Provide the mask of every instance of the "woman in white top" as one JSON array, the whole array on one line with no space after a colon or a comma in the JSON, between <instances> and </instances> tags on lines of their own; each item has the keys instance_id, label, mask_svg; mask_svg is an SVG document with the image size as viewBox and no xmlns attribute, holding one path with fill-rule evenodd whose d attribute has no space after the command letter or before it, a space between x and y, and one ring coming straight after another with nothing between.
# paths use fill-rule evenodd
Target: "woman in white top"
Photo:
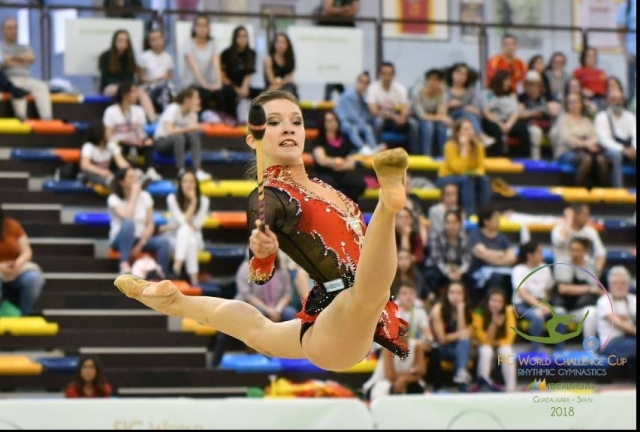
<instances>
[{"instance_id":1,"label":"woman in white top","mask_svg":"<svg viewBox=\"0 0 640 432\"><path fill-rule=\"evenodd\" d=\"M550 300L551 291L555 283L550 267L538 268L544 264L543 251L541 246L534 242L529 242L520 246L518 254L518 264L513 268L512 277L512 284L514 291L514 304L518 317L526 318L530 325L528 334L532 336L542 336L546 319L551 316L551 311L544 304L539 304L540 300ZM539 351L540 343L532 342L532 351Z\"/></svg>"},{"instance_id":2,"label":"woman in white top","mask_svg":"<svg viewBox=\"0 0 640 432\"><path fill-rule=\"evenodd\" d=\"M207 15L200 14L195 18L190 40L186 42L185 63L183 81L183 88L194 86L198 89L202 103L202 110L212 109L211 102L215 100L215 110L224 112L228 111L227 104L235 110L235 91L232 86L223 86L220 59L215 42L210 34L210 22Z\"/></svg>"},{"instance_id":3,"label":"woman in white top","mask_svg":"<svg viewBox=\"0 0 640 432\"><path fill-rule=\"evenodd\" d=\"M135 160L140 153L144 158L143 168L146 172L146 177L153 181L162 179L153 166L154 141L148 137L145 130L146 118L144 111L140 106L136 105L138 98L138 90L134 83L123 83L118 88L115 98L116 103L108 107L103 114L103 120L107 142L117 142L126 153Z\"/></svg>"},{"instance_id":4,"label":"woman in white top","mask_svg":"<svg viewBox=\"0 0 640 432\"><path fill-rule=\"evenodd\" d=\"M163 31L159 29L153 29L147 35L147 47L140 57L139 78L143 89L150 98L156 113L160 113L169 105L176 94L176 90L172 81L174 74L174 62L172 57L165 49L165 40Z\"/></svg>"},{"instance_id":5,"label":"woman in white top","mask_svg":"<svg viewBox=\"0 0 640 432\"><path fill-rule=\"evenodd\" d=\"M94 121L89 127L87 137L87 141L82 147L81 152L80 169L83 180L90 183L99 184L109 188L111 187L116 169L121 169L128 168L129 164L124 158L121 153L120 147L114 142L107 142L103 123L99 121Z\"/></svg>"},{"instance_id":6,"label":"woman in white top","mask_svg":"<svg viewBox=\"0 0 640 432\"><path fill-rule=\"evenodd\" d=\"M114 184L114 191L108 198L107 202L111 219L111 223L109 235L109 243L112 249L120 252L120 273L130 272L130 258L135 257L142 252L148 252L156 255L156 260L161 267L165 275L169 275L169 267L171 244L168 238L163 235L154 235L155 227L153 214L154 208L153 200L150 194L141 188L136 170L129 168L125 168L116 173Z\"/></svg>"},{"instance_id":7,"label":"woman in white top","mask_svg":"<svg viewBox=\"0 0 640 432\"><path fill-rule=\"evenodd\" d=\"M197 285L199 272L198 253L204 246L202 228L209 211L209 199L201 194L199 185L195 173L191 170L187 170L179 178L179 186L177 192L169 195L167 199L167 206L171 215L170 221L163 230L167 232L174 248L173 272L177 275L181 275L184 263L191 285Z\"/></svg>"}]
</instances>

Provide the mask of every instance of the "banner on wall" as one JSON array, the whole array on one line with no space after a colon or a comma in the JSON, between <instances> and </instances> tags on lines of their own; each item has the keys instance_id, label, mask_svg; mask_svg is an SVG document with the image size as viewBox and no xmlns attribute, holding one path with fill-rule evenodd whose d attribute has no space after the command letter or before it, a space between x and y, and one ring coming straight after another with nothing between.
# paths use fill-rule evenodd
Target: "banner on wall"
<instances>
[{"instance_id":1,"label":"banner on wall","mask_svg":"<svg viewBox=\"0 0 640 432\"><path fill-rule=\"evenodd\" d=\"M484 0L460 0L460 21L467 23L482 23L484 20ZM480 27L474 26L461 26L461 37L464 42L477 42L480 31Z\"/></svg>"},{"instance_id":2,"label":"banner on wall","mask_svg":"<svg viewBox=\"0 0 640 432\"><path fill-rule=\"evenodd\" d=\"M542 2L539 0L496 0L495 6L496 14L496 22L503 24L502 34L507 33L511 34L517 37L519 47L527 49L542 49L542 38L543 34L539 30L519 29L508 28L512 25L540 25L542 22Z\"/></svg>"},{"instance_id":3,"label":"banner on wall","mask_svg":"<svg viewBox=\"0 0 640 432\"><path fill-rule=\"evenodd\" d=\"M607 28L617 29L616 17L619 6L627 0L573 0L572 26L586 28L592 27ZM614 53L621 53L618 33L613 32L590 32L588 35L588 43L599 50ZM574 35L574 50L579 52L582 51L582 34L577 32Z\"/></svg>"},{"instance_id":4,"label":"banner on wall","mask_svg":"<svg viewBox=\"0 0 640 432\"><path fill-rule=\"evenodd\" d=\"M445 21L449 19L448 7L449 3L447 0L385 0L383 3L383 17L389 19L416 20L424 20ZM449 31L448 26L423 23L400 22L396 23L385 23L383 27L383 34L385 38L416 39L443 40L448 40L449 36Z\"/></svg>"},{"instance_id":5,"label":"banner on wall","mask_svg":"<svg viewBox=\"0 0 640 432\"><path fill-rule=\"evenodd\" d=\"M350 82L364 69L364 34L362 29L356 28L332 28L329 33L325 27L290 26L287 31L292 43L296 58L296 64L295 77L297 82L304 83Z\"/></svg>"},{"instance_id":6,"label":"banner on wall","mask_svg":"<svg viewBox=\"0 0 640 432\"><path fill-rule=\"evenodd\" d=\"M135 19L82 18L64 21L65 33L64 74L69 75L95 76L99 75L98 60L100 54L110 48L113 35L116 31L121 29L126 30L129 34L135 57L139 58L143 50L144 27L144 21Z\"/></svg>"}]
</instances>

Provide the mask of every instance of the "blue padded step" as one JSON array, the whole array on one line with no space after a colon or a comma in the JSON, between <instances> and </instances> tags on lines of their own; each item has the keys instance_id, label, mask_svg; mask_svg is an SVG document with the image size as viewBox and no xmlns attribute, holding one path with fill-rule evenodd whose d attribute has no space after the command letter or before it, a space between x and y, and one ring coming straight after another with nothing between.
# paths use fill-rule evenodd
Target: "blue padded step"
<instances>
[{"instance_id":1,"label":"blue padded step","mask_svg":"<svg viewBox=\"0 0 640 432\"><path fill-rule=\"evenodd\" d=\"M107 104L108 104L114 101L111 97L102 95L85 95L83 101L85 103Z\"/></svg>"},{"instance_id":2,"label":"blue padded step","mask_svg":"<svg viewBox=\"0 0 640 432\"><path fill-rule=\"evenodd\" d=\"M514 187L515 190L520 197L528 201L562 201L562 196L551 191L545 187Z\"/></svg>"},{"instance_id":3,"label":"blue padded step","mask_svg":"<svg viewBox=\"0 0 640 432\"><path fill-rule=\"evenodd\" d=\"M75 224L79 224L93 226L109 226L110 222L110 214L105 212L97 213L82 212L76 214L74 220ZM159 213L154 213L154 221L157 226L161 226L169 222L167 220L163 215Z\"/></svg>"},{"instance_id":4,"label":"blue padded step","mask_svg":"<svg viewBox=\"0 0 640 432\"><path fill-rule=\"evenodd\" d=\"M365 225L367 225L369 224L371 219L373 215L373 213L364 213L363 215L365 223Z\"/></svg>"},{"instance_id":5,"label":"blue padded step","mask_svg":"<svg viewBox=\"0 0 640 432\"><path fill-rule=\"evenodd\" d=\"M316 373L321 372L328 372L311 363L308 359L279 359L282 366L283 371Z\"/></svg>"},{"instance_id":6,"label":"blue padded step","mask_svg":"<svg viewBox=\"0 0 640 432\"><path fill-rule=\"evenodd\" d=\"M230 162L229 153L225 151L206 151L202 153L202 163L219 164L226 164Z\"/></svg>"},{"instance_id":7,"label":"blue padded step","mask_svg":"<svg viewBox=\"0 0 640 432\"><path fill-rule=\"evenodd\" d=\"M150 184L147 188L147 192L152 195L157 196L168 195L177 191L177 187L172 181L168 180L160 180L162 181L157 181Z\"/></svg>"},{"instance_id":8,"label":"blue padded step","mask_svg":"<svg viewBox=\"0 0 640 432\"><path fill-rule=\"evenodd\" d=\"M44 372L55 373L73 373L77 371L79 358L76 356L68 356L70 357L44 358L40 358L35 361L43 366Z\"/></svg>"},{"instance_id":9,"label":"blue padded step","mask_svg":"<svg viewBox=\"0 0 640 432\"><path fill-rule=\"evenodd\" d=\"M636 230L636 224L630 221L624 220L604 220L603 225L606 231L632 230Z\"/></svg>"},{"instance_id":10,"label":"blue padded step","mask_svg":"<svg viewBox=\"0 0 640 432\"><path fill-rule=\"evenodd\" d=\"M49 190L58 193L86 194L96 194L95 190L85 184L81 181L77 180L60 180L62 181L48 180L43 185L43 190Z\"/></svg>"},{"instance_id":11,"label":"blue padded step","mask_svg":"<svg viewBox=\"0 0 640 432\"><path fill-rule=\"evenodd\" d=\"M562 173L574 174L576 171L576 167L571 164L559 164L560 168Z\"/></svg>"},{"instance_id":12,"label":"blue padded step","mask_svg":"<svg viewBox=\"0 0 640 432\"><path fill-rule=\"evenodd\" d=\"M617 263L636 263L636 258L630 251L624 250L608 250L606 259L608 263L616 262Z\"/></svg>"},{"instance_id":13,"label":"blue padded step","mask_svg":"<svg viewBox=\"0 0 640 432\"><path fill-rule=\"evenodd\" d=\"M248 152L229 152L228 156L229 160L231 163L242 164L246 164L250 162L254 157L252 153Z\"/></svg>"},{"instance_id":14,"label":"blue padded step","mask_svg":"<svg viewBox=\"0 0 640 432\"><path fill-rule=\"evenodd\" d=\"M283 369L279 359L270 358L259 354L225 354L222 359L221 366L224 369L231 369L237 372L271 373L279 372Z\"/></svg>"},{"instance_id":15,"label":"blue padded step","mask_svg":"<svg viewBox=\"0 0 640 432\"><path fill-rule=\"evenodd\" d=\"M153 123L151 124L146 124L145 127L145 131L149 137L153 137L155 133L157 127L157 123Z\"/></svg>"},{"instance_id":16,"label":"blue padded step","mask_svg":"<svg viewBox=\"0 0 640 432\"><path fill-rule=\"evenodd\" d=\"M162 155L156 152L154 152L154 154L153 158L155 163L161 165L168 165L173 166L176 164L175 161L175 157L173 156L168 156ZM189 166L192 162L191 154L189 152L185 157L185 163Z\"/></svg>"},{"instance_id":17,"label":"blue padded step","mask_svg":"<svg viewBox=\"0 0 640 432\"><path fill-rule=\"evenodd\" d=\"M76 131L84 131L88 130L89 124L88 122L73 122L71 124L75 125Z\"/></svg>"},{"instance_id":18,"label":"blue padded step","mask_svg":"<svg viewBox=\"0 0 640 432\"><path fill-rule=\"evenodd\" d=\"M514 159L513 162L521 164L524 166L524 171L528 173L558 173L562 172L561 166L555 162L551 161L524 159Z\"/></svg>"},{"instance_id":19,"label":"blue padded step","mask_svg":"<svg viewBox=\"0 0 640 432\"><path fill-rule=\"evenodd\" d=\"M381 137L381 141L388 144L399 144L404 143L407 141L408 137L407 135L403 133L393 132L383 132Z\"/></svg>"},{"instance_id":20,"label":"blue padded step","mask_svg":"<svg viewBox=\"0 0 640 432\"><path fill-rule=\"evenodd\" d=\"M211 253L214 259L227 258L244 258L246 254L246 247L226 246L205 246L205 250Z\"/></svg>"},{"instance_id":21,"label":"blue padded step","mask_svg":"<svg viewBox=\"0 0 640 432\"><path fill-rule=\"evenodd\" d=\"M221 288L220 284L214 282L208 283L207 283L202 282L197 285L202 289L202 294L208 296L220 296L221 292Z\"/></svg>"},{"instance_id":22,"label":"blue padded step","mask_svg":"<svg viewBox=\"0 0 640 432\"><path fill-rule=\"evenodd\" d=\"M622 168L622 173L625 175L636 175L636 167L631 165L624 165Z\"/></svg>"},{"instance_id":23,"label":"blue padded step","mask_svg":"<svg viewBox=\"0 0 640 432\"><path fill-rule=\"evenodd\" d=\"M28 161L38 161L57 162L61 162L62 160L59 155L54 153L51 149L14 149L11 153L11 159L16 159Z\"/></svg>"}]
</instances>

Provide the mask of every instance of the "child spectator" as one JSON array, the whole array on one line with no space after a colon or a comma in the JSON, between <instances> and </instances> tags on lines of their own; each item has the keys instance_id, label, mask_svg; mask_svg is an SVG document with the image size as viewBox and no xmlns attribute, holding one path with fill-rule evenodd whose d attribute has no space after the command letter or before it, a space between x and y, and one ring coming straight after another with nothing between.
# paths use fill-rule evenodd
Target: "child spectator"
<instances>
[{"instance_id":1,"label":"child spectator","mask_svg":"<svg viewBox=\"0 0 640 432\"><path fill-rule=\"evenodd\" d=\"M100 363L97 357L92 355L82 356L79 361L75 380L66 387L65 394L65 398L107 398L113 396L113 390L111 386L104 377Z\"/></svg>"}]
</instances>

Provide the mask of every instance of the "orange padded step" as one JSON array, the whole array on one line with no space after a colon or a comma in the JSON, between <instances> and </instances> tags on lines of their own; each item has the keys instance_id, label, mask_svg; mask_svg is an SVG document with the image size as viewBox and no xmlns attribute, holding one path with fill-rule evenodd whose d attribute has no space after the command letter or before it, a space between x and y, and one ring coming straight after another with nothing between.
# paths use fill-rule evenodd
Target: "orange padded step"
<instances>
[{"instance_id":1,"label":"orange padded step","mask_svg":"<svg viewBox=\"0 0 640 432\"><path fill-rule=\"evenodd\" d=\"M75 133L75 124L67 124L59 120L28 120L24 122L32 126L32 132L38 134L57 134L66 135Z\"/></svg>"},{"instance_id":2,"label":"orange padded step","mask_svg":"<svg viewBox=\"0 0 640 432\"><path fill-rule=\"evenodd\" d=\"M59 149L54 149L54 153L58 155L65 163L71 163L75 164L80 162L81 149L77 148L57 148Z\"/></svg>"},{"instance_id":3,"label":"orange padded step","mask_svg":"<svg viewBox=\"0 0 640 432\"><path fill-rule=\"evenodd\" d=\"M12 98L11 94L7 92L5 92L1 94L2 102L7 102L11 100ZM33 97L30 93L27 97L27 101L31 102L33 101Z\"/></svg>"},{"instance_id":4,"label":"orange padded step","mask_svg":"<svg viewBox=\"0 0 640 432\"><path fill-rule=\"evenodd\" d=\"M186 281L180 280L174 280L173 282L179 290L180 290L182 294L192 296L201 296L202 294L202 290L200 287L196 287L189 285Z\"/></svg>"},{"instance_id":5,"label":"orange padded step","mask_svg":"<svg viewBox=\"0 0 640 432\"><path fill-rule=\"evenodd\" d=\"M202 127L205 135L213 137L224 138L244 138L248 133L248 128L244 125L234 127L222 124L207 124ZM317 138L318 134L318 129L308 128L306 130L306 139L312 140Z\"/></svg>"},{"instance_id":6,"label":"orange padded step","mask_svg":"<svg viewBox=\"0 0 640 432\"><path fill-rule=\"evenodd\" d=\"M219 221L220 226L224 228L237 229L242 229L247 227L247 219L246 212L240 211L229 211L227 212L212 212L210 215L211 218Z\"/></svg>"},{"instance_id":7,"label":"orange padded step","mask_svg":"<svg viewBox=\"0 0 640 432\"><path fill-rule=\"evenodd\" d=\"M315 163L315 161L312 154L310 153L303 153L302 157L304 165L308 167L310 167L314 165Z\"/></svg>"}]
</instances>

